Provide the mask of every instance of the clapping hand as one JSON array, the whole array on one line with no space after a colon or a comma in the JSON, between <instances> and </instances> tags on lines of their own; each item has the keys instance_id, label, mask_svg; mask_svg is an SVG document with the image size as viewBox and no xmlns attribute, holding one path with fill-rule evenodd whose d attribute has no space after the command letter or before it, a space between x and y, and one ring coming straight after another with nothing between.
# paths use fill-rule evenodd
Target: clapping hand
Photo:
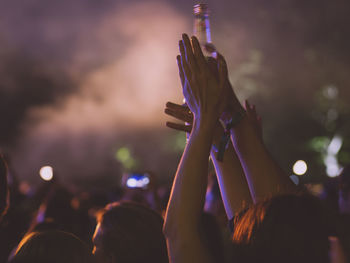
<instances>
[{"instance_id":1,"label":"clapping hand","mask_svg":"<svg viewBox=\"0 0 350 263\"><path fill-rule=\"evenodd\" d=\"M224 100L225 86L227 79L227 69L224 60L218 58L217 62L218 74L217 76L211 69L204 56L201 49L197 38L192 37L192 42L185 33L182 40L179 43L180 53L181 55L177 57L180 77L183 89L183 93L189 108L193 114L195 122L209 121L214 124L215 124L220 115L223 111L225 105L222 103Z\"/></svg>"},{"instance_id":2,"label":"clapping hand","mask_svg":"<svg viewBox=\"0 0 350 263\"><path fill-rule=\"evenodd\" d=\"M193 115L188 106L186 105L181 105L170 102L166 103L165 113L177 119L186 123L186 124L175 123L173 122L166 122L166 126L173 129L186 132L187 133L191 133L193 120Z\"/></svg>"},{"instance_id":3,"label":"clapping hand","mask_svg":"<svg viewBox=\"0 0 350 263\"><path fill-rule=\"evenodd\" d=\"M262 123L261 117L258 114L256 110L256 106L254 105L250 105L250 104L247 99L245 102L245 108L247 115L248 118L254 128L257 135L260 139L261 141L263 140Z\"/></svg>"}]
</instances>

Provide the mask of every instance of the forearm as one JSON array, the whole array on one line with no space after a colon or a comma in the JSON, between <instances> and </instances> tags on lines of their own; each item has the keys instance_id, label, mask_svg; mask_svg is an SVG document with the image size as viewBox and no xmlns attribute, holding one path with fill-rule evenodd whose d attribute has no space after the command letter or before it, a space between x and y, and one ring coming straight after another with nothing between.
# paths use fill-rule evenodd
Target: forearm
<instances>
[{"instance_id":1,"label":"forearm","mask_svg":"<svg viewBox=\"0 0 350 263\"><path fill-rule=\"evenodd\" d=\"M248 184L253 197L254 201L262 200L269 196L277 194L295 192L297 188L274 160L266 148L263 142L259 137L249 120L247 116L245 116L238 125L235 126L231 131L231 139L245 173Z\"/></svg>"},{"instance_id":2,"label":"forearm","mask_svg":"<svg viewBox=\"0 0 350 263\"><path fill-rule=\"evenodd\" d=\"M216 157L217 153L213 150L211 152L211 159L214 165L219 186L226 213L229 219L233 218L235 213L239 212L243 208L251 204L252 200L244 172L241 166L240 161L233 147L231 142L229 142L229 145L225 152L223 162L217 161ZM216 140L214 144L218 145L218 140Z\"/></svg>"},{"instance_id":3,"label":"forearm","mask_svg":"<svg viewBox=\"0 0 350 263\"><path fill-rule=\"evenodd\" d=\"M177 227L182 219L187 226L192 227L200 217L204 204L205 194L207 183L208 161L211 144L212 134L213 132L208 129L193 129L178 167L175 177L169 202L166 215L166 224L175 219Z\"/></svg>"},{"instance_id":4,"label":"forearm","mask_svg":"<svg viewBox=\"0 0 350 263\"><path fill-rule=\"evenodd\" d=\"M174 181L172 191L167 210L165 220L164 230L167 240L171 262L190 262L194 259L189 255L199 253L203 254L206 249L201 249L201 243L198 230L205 199L205 195L207 183L208 163L209 155L213 133L213 128L203 127L194 128L192 132L179 165ZM202 260L208 257L204 256Z\"/></svg>"}]
</instances>

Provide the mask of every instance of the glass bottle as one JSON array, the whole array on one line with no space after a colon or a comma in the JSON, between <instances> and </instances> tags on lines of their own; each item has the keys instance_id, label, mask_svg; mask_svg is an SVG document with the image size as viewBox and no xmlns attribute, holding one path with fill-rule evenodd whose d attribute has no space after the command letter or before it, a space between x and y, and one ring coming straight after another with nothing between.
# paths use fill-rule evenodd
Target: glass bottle
<instances>
[{"instance_id":1,"label":"glass bottle","mask_svg":"<svg viewBox=\"0 0 350 263\"><path fill-rule=\"evenodd\" d=\"M193 9L194 15L194 34L198 39L201 45L204 55L207 56L216 57L215 47L214 46L211 41L211 34L209 16L209 12L208 5L203 3L199 4L195 4Z\"/></svg>"}]
</instances>

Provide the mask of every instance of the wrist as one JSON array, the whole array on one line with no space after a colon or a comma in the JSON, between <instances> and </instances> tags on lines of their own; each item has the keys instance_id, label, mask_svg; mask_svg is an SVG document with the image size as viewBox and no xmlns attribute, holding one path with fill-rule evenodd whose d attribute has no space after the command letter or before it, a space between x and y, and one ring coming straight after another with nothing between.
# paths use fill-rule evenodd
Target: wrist
<instances>
[{"instance_id":1,"label":"wrist","mask_svg":"<svg viewBox=\"0 0 350 263\"><path fill-rule=\"evenodd\" d=\"M246 117L246 112L244 108L240 105L235 109L233 109L225 113L226 117L225 115L224 124L225 130L230 130L234 128L240 124L242 120Z\"/></svg>"},{"instance_id":2,"label":"wrist","mask_svg":"<svg viewBox=\"0 0 350 263\"><path fill-rule=\"evenodd\" d=\"M235 145L236 146L240 148L244 148L248 145L259 143L263 143L262 141L257 134L253 126L250 122L247 116L245 116L238 125L237 125L231 129L231 136L233 141Z\"/></svg>"},{"instance_id":3,"label":"wrist","mask_svg":"<svg viewBox=\"0 0 350 263\"><path fill-rule=\"evenodd\" d=\"M194 118L193 128L196 130L209 130L214 131L216 127L218 120L218 119L211 115L206 115L202 114L202 116Z\"/></svg>"}]
</instances>

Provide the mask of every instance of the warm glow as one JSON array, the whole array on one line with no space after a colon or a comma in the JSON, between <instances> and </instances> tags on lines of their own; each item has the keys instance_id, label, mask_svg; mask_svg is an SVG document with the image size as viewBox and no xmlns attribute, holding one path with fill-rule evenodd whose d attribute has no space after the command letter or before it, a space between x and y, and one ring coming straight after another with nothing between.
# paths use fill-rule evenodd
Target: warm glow
<instances>
[{"instance_id":1,"label":"warm glow","mask_svg":"<svg viewBox=\"0 0 350 263\"><path fill-rule=\"evenodd\" d=\"M297 175L303 175L305 174L307 170L307 166L306 162L302 160L298 160L294 165L293 168L293 172Z\"/></svg>"},{"instance_id":2,"label":"warm glow","mask_svg":"<svg viewBox=\"0 0 350 263\"><path fill-rule=\"evenodd\" d=\"M50 166L45 166L41 168L39 172L40 176L43 180L48 181L52 180L53 176L53 168Z\"/></svg>"}]
</instances>

